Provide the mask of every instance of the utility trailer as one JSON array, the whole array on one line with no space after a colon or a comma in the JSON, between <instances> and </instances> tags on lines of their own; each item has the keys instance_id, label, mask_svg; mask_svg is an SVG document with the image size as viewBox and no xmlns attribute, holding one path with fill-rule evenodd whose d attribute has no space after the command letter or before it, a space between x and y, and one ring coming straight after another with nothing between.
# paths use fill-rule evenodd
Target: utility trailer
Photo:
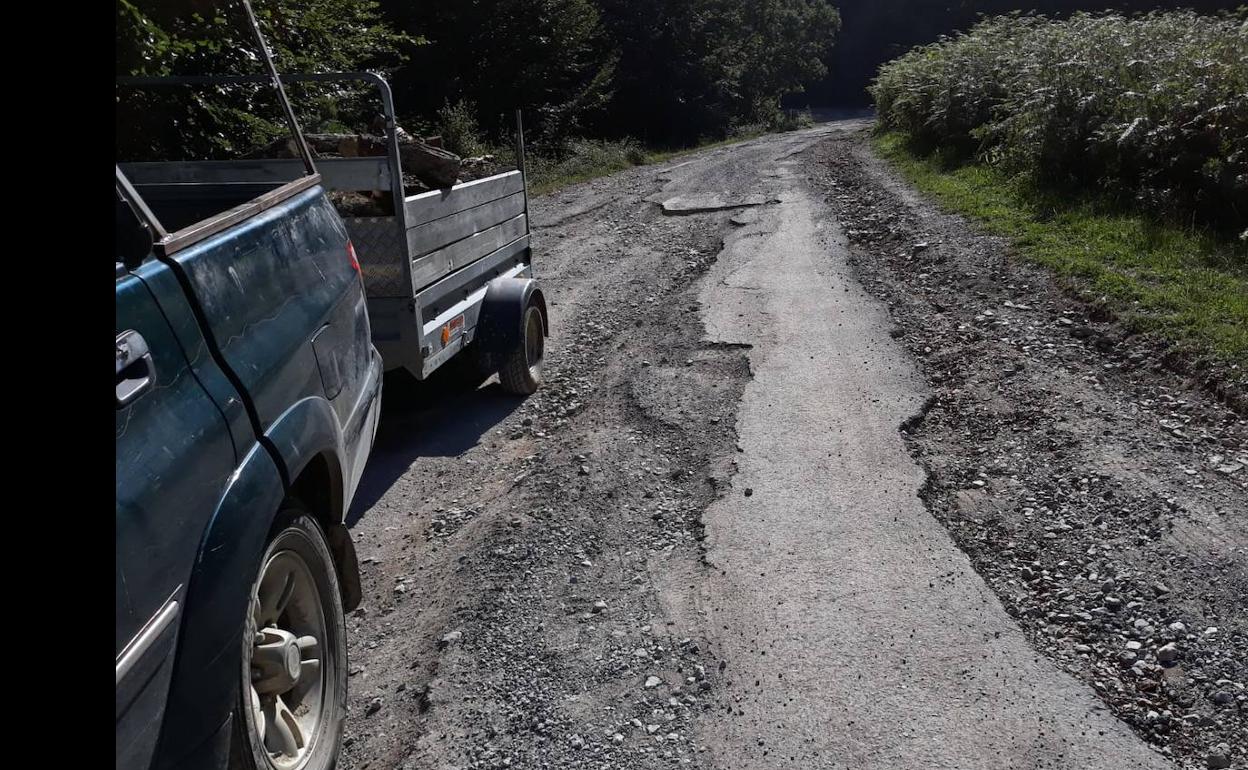
<instances>
[{"instance_id":1,"label":"utility trailer","mask_svg":"<svg viewBox=\"0 0 1248 770\"><path fill-rule=\"evenodd\" d=\"M251 197L306 173L304 164L313 165L321 186L335 191L388 191L393 205L389 216L342 216L363 273L374 345L381 354L386 370L405 369L421 381L459 352L468 350L483 373L498 373L503 389L520 394L532 393L540 386L545 337L549 334L545 297L533 276L522 124L517 110L517 170L410 196L405 194L397 124L389 85L381 76L366 72L280 75L283 82L364 83L376 88L385 122L386 156L314 158L301 140L298 159L283 158L118 164L142 195L157 200L193 192L202 201L206 187L223 191L226 200ZM119 84L138 87L269 83L265 76L119 78Z\"/></svg>"}]
</instances>

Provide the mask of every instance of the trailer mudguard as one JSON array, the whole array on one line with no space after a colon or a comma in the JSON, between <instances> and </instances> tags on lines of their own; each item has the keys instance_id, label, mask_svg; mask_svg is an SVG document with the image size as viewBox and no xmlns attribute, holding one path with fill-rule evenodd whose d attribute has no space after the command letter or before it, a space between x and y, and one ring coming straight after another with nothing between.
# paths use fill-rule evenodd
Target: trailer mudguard
<instances>
[{"instance_id":1,"label":"trailer mudguard","mask_svg":"<svg viewBox=\"0 0 1248 770\"><path fill-rule=\"evenodd\" d=\"M497 278L488 283L473 340L476 347L478 364L484 371L493 372L501 367L510 353L521 342L523 331L522 327L524 312L531 303L537 305L542 316L544 336L549 336L549 320L544 295L537 281L532 278Z\"/></svg>"}]
</instances>

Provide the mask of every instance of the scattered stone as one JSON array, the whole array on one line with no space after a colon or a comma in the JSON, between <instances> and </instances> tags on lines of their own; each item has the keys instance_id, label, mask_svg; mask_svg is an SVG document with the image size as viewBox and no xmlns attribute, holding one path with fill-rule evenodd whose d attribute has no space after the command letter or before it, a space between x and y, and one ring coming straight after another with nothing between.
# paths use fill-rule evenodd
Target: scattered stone
<instances>
[{"instance_id":1,"label":"scattered stone","mask_svg":"<svg viewBox=\"0 0 1248 770\"><path fill-rule=\"evenodd\" d=\"M1225 743L1219 744L1207 755L1206 760L1207 767L1211 770L1219 770L1231 767L1230 750L1230 746Z\"/></svg>"},{"instance_id":2,"label":"scattered stone","mask_svg":"<svg viewBox=\"0 0 1248 770\"><path fill-rule=\"evenodd\" d=\"M458 643L462 640L463 635L462 631L457 630L446 633L442 636L439 642L439 648L444 648L450 645Z\"/></svg>"},{"instance_id":3,"label":"scattered stone","mask_svg":"<svg viewBox=\"0 0 1248 770\"><path fill-rule=\"evenodd\" d=\"M370 716L378 712L382 706L382 699L379 695L370 700L365 709L365 716Z\"/></svg>"},{"instance_id":4,"label":"scattered stone","mask_svg":"<svg viewBox=\"0 0 1248 770\"><path fill-rule=\"evenodd\" d=\"M644 686L647 689L652 689L662 684L662 680L658 677L651 674L645 681Z\"/></svg>"},{"instance_id":5,"label":"scattered stone","mask_svg":"<svg viewBox=\"0 0 1248 770\"><path fill-rule=\"evenodd\" d=\"M1172 664L1178 660L1179 656L1179 651L1174 643L1169 643L1157 649L1156 656L1158 661L1164 665Z\"/></svg>"}]
</instances>

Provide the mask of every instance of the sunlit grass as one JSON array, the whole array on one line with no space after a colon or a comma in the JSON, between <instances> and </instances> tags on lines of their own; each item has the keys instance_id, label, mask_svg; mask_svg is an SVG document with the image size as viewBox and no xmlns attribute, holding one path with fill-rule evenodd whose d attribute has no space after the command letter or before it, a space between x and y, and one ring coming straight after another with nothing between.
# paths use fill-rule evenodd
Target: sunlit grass
<instances>
[{"instance_id":1,"label":"sunlit grass","mask_svg":"<svg viewBox=\"0 0 1248 770\"><path fill-rule=\"evenodd\" d=\"M1036 188L1021 177L1008 175L988 165L953 161L943 154L918 155L911 149L902 133L892 132L875 137L875 148L917 187L947 209L976 219L987 231L1009 237L1021 254L1100 296L1132 330L1155 333L1200 353L1210 353L1230 363L1248 366L1248 245L1196 228L1161 222L1141 213L1126 211L1104 198L1088 197L1080 199Z\"/></svg>"}]
</instances>

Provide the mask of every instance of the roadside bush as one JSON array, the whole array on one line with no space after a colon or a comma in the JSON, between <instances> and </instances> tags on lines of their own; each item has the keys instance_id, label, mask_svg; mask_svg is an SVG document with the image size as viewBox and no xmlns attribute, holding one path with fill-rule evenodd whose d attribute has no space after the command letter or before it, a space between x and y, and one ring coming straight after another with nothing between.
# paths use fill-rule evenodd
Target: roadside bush
<instances>
[{"instance_id":1,"label":"roadside bush","mask_svg":"<svg viewBox=\"0 0 1248 770\"><path fill-rule=\"evenodd\" d=\"M633 139L615 141L588 139L576 139L568 142L557 151L552 153L535 146L527 159L532 186L540 190L553 185L570 182L643 164L647 162L647 154L644 148Z\"/></svg>"},{"instance_id":2,"label":"roadside bush","mask_svg":"<svg viewBox=\"0 0 1248 770\"><path fill-rule=\"evenodd\" d=\"M1152 210L1173 215L1178 208L1208 222L1237 232L1248 225L1248 21L1229 15L1209 16L1183 11L1135 16L1077 14L1064 21L1017 15L989 18L963 34L918 48L883 66L871 87L882 129L900 129L922 148L945 147L1049 184L1099 188Z\"/></svg>"},{"instance_id":3,"label":"roadside bush","mask_svg":"<svg viewBox=\"0 0 1248 770\"><path fill-rule=\"evenodd\" d=\"M742 140L754 138L765 134L771 130L779 130L770 122L745 122L743 123L735 123L730 126L725 138L731 140ZM700 139L699 144L704 144L721 140L717 137L707 136Z\"/></svg>"},{"instance_id":4,"label":"roadside bush","mask_svg":"<svg viewBox=\"0 0 1248 770\"><path fill-rule=\"evenodd\" d=\"M461 99L453 104L448 101L437 112L437 130L446 149L463 157L479 156L484 150L485 142L475 115L476 109L475 105Z\"/></svg>"},{"instance_id":5,"label":"roadside bush","mask_svg":"<svg viewBox=\"0 0 1248 770\"><path fill-rule=\"evenodd\" d=\"M815 123L812 112L808 109L786 110L773 122L772 130L784 132L813 127Z\"/></svg>"}]
</instances>

